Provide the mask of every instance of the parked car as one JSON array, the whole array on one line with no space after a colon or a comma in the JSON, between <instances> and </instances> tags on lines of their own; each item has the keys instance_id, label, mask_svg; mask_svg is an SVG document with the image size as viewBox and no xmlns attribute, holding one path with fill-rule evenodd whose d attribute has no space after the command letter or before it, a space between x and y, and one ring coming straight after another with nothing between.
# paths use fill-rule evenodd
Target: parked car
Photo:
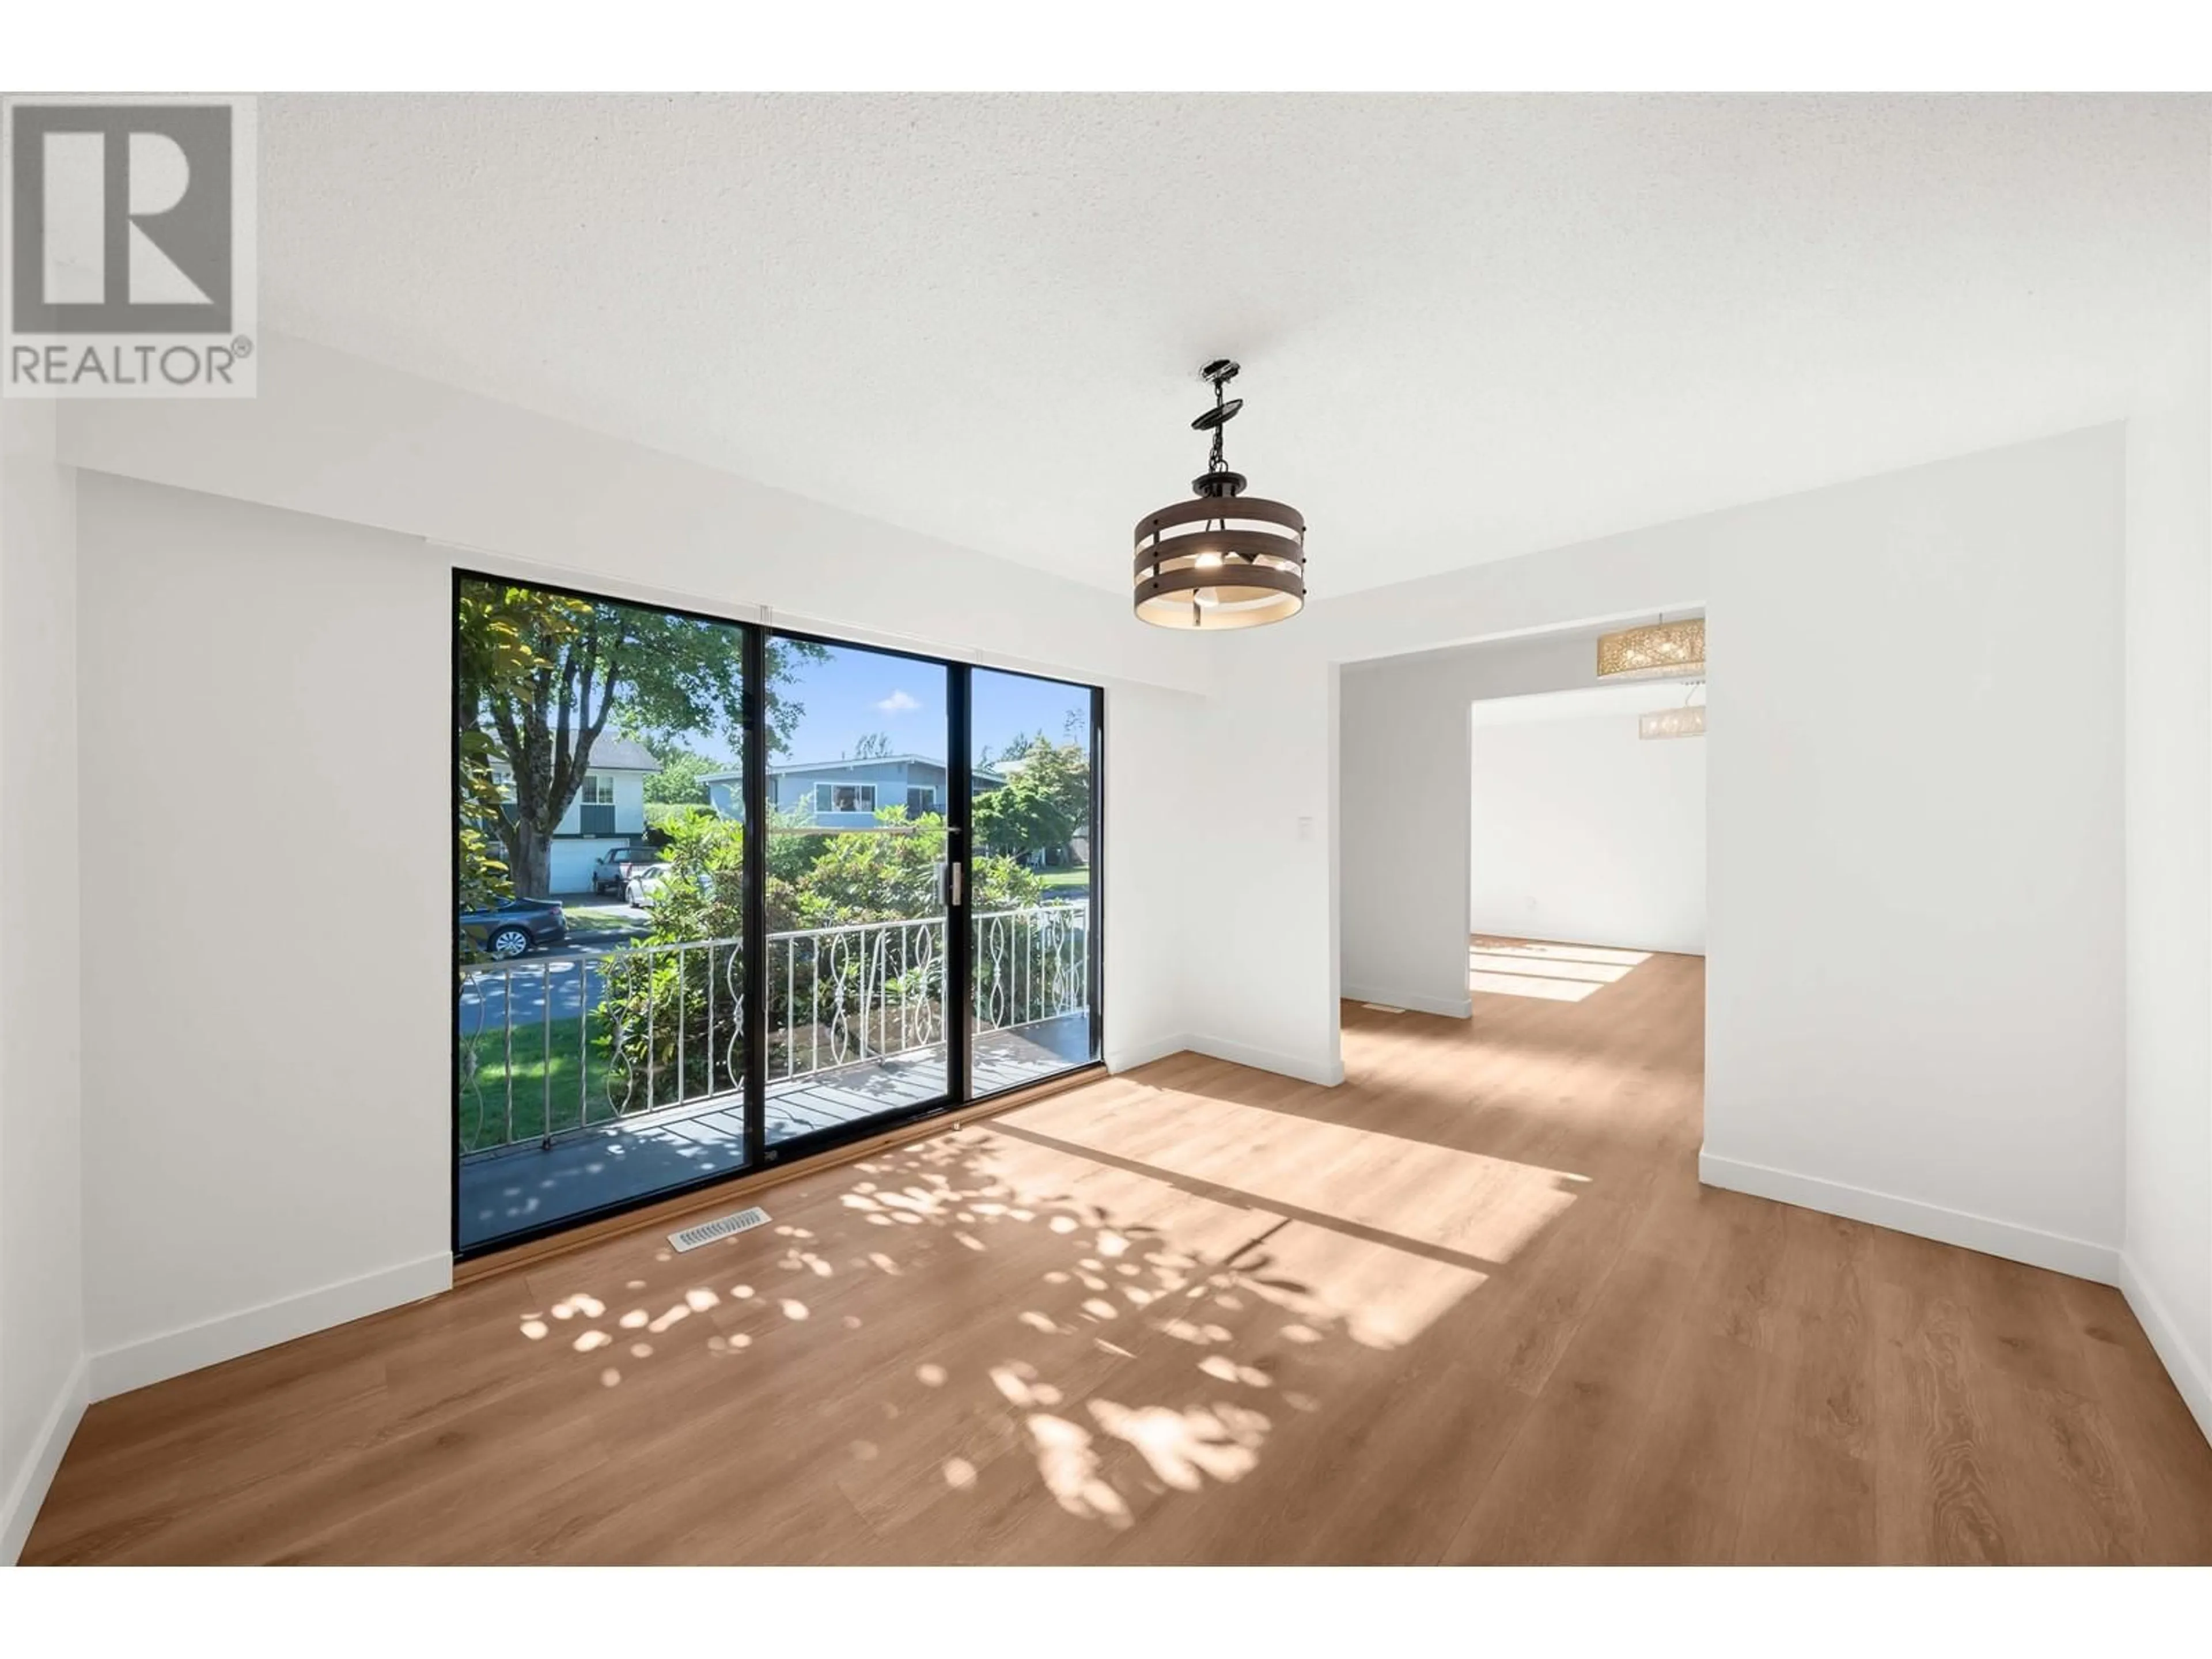
<instances>
[{"instance_id":1,"label":"parked car","mask_svg":"<svg viewBox=\"0 0 2212 1659\"><path fill-rule=\"evenodd\" d=\"M645 908L650 905L667 876L670 867L666 863L651 863L635 866L623 884L626 902L634 908Z\"/></svg>"},{"instance_id":2,"label":"parked car","mask_svg":"<svg viewBox=\"0 0 2212 1659\"><path fill-rule=\"evenodd\" d=\"M593 865L591 874L592 891L602 894L623 892L634 868L654 863L657 855L652 848L641 843L612 848L602 855Z\"/></svg>"},{"instance_id":3,"label":"parked car","mask_svg":"<svg viewBox=\"0 0 2212 1659\"><path fill-rule=\"evenodd\" d=\"M496 960L507 960L520 957L531 950L566 943L567 929L564 908L556 901L511 897L488 909L462 909L459 918L462 933Z\"/></svg>"}]
</instances>

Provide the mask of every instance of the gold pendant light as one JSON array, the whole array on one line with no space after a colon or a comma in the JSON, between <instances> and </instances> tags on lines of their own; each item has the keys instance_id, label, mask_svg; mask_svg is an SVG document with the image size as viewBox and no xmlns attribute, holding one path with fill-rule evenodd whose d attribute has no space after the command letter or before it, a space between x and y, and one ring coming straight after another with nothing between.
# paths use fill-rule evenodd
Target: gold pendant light
<instances>
[{"instance_id":1,"label":"gold pendant light","mask_svg":"<svg viewBox=\"0 0 2212 1659\"><path fill-rule=\"evenodd\" d=\"M1223 457L1223 430L1242 407L1242 399L1224 399L1224 388L1239 372L1239 364L1224 358L1207 364L1200 375L1214 386L1215 405L1192 422L1193 428L1212 433L1209 471L1192 482L1195 498L1155 512L1139 521L1135 532L1133 606L1139 620L1160 627L1213 629L1256 627L1289 618L1304 608L1304 520L1297 510L1281 502L1243 496L1244 476L1228 469Z\"/></svg>"},{"instance_id":2,"label":"gold pendant light","mask_svg":"<svg viewBox=\"0 0 2212 1659\"><path fill-rule=\"evenodd\" d=\"M1705 628L1703 617L1670 623L1663 621L1601 635L1597 643L1597 678L1602 680L1652 678L1702 677L1705 670Z\"/></svg>"}]
</instances>

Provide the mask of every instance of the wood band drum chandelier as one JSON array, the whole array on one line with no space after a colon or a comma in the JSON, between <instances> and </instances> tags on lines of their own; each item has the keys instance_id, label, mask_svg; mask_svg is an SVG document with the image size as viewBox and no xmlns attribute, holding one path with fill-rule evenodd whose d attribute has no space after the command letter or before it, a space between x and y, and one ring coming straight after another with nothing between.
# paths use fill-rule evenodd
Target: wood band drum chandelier
<instances>
[{"instance_id":1,"label":"wood band drum chandelier","mask_svg":"<svg viewBox=\"0 0 2212 1659\"><path fill-rule=\"evenodd\" d=\"M1133 611L1140 621L1167 628L1218 629L1261 626L1295 616L1304 605L1305 521L1298 511L1281 502L1243 495L1247 479L1224 465L1223 430L1243 406L1243 399L1224 398L1224 387L1239 373L1239 364L1224 358L1207 364L1200 374L1214 387L1215 404L1192 422L1194 429L1212 433L1209 471L1192 483L1195 498L1149 514L1135 526Z\"/></svg>"}]
</instances>

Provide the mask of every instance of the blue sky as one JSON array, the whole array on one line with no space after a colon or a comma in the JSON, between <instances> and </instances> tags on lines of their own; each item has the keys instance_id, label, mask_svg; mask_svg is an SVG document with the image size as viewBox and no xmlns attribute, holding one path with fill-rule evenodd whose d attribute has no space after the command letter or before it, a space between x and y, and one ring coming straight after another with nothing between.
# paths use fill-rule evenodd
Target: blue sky
<instances>
[{"instance_id":1,"label":"blue sky","mask_svg":"<svg viewBox=\"0 0 2212 1659\"><path fill-rule=\"evenodd\" d=\"M849 756L866 733L884 733L892 753L913 753L942 760L945 746L947 672L939 665L847 647L830 647L828 661L800 663L785 693L805 708L785 759L805 763ZM1015 736L1043 730L1057 742L1065 737L1065 720L1072 710L1087 721L1088 692L1079 688L980 668L972 673L971 725L975 752L1002 755Z\"/></svg>"},{"instance_id":2,"label":"blue sky","mask_svg":"<svg viewBox=\"0 0 2212 1659\"><path fill-rule=\"evenodd\" d=\"M804 763L851 755L865 735L881 732L895 754L912 753L944 759L948 672L939 665L853 647L830 646L825 661L800 660L781 692L805 709L783 760ZM1079 735L1088 718L1089 692L1082 688L978 667L972 674L971 725L975 752L1003 757L1013 738L1042 730L1056 741L1066 740L1070 712L1079 716ZM732 751L726 732L692 733L686 744L720 763L730 763Z\"/></svg>"}]
</instances>

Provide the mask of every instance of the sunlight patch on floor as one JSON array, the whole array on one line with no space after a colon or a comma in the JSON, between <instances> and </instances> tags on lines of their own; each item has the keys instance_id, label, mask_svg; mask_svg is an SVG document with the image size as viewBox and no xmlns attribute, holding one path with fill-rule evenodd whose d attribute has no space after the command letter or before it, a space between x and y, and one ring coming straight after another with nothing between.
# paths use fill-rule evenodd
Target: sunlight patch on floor
<instances>
[{"instance_id":1,"label":"sunlight patch on floor","mask_svg":"<svg viewBox=\"0 0 2212 1659\"><path fill-rule=\"evenodd\" d=\"M744 1262L749 1282L635 1284L615 1303L580 1289L522 1320L522 1337L592 1368L604 1389L623 1385L629 1362L657 1369L701 1338L715 1362L738 1367L830 1340L836 1308L811 1308L791 1291L840 1293L851 1275L927 1279L1013 1251L1036 1282L1006 1322L1007 1346L980 1367L906 1349L867 1350L891 1387L884 1419L942 1419L943 1436L907 1430L927 1451L920 1458L885 1455L860 1416L842 1423L840 1488L878 1527L922 1524L933 1504L994 1501L1010 1480L1035 1480L1067 1516L1116 1530L1133 1527L1153 1501L1197 1494L1249 1477L1287 1416L1318 1409L1329 1344L1389 1352L1415 1341L1558 1219L1588 1185L1582 1176L1264 1105L1139 1084L1117 1091L1110 1112L1072 1096L853 1165L825 1206L826 1223L723 1240L705 1261L655 1254L672 1274Z\"/></svg>"},{"instance_id":2,"label":"sunlight patch on floor","mask_svg":"<svg viewBox=\"0 0 2212 1659\"><path fill-rule=\"evenodd\" d=\"M1506 953L1520 957L1634 967L1650 959L1650 952L1630 949L1526 940L1479 935L1469 937L1472 950Z\"/></svg>"},{"instance_id":3,"label":"sunlight patch on floor","mask_svg":"<svg viewBox=\"0 0 2212 1659\"><path fill-rule=\"evenodd\" d=\"M1474 970L1469 973L1469 992L1578 1003L1601 988L1601 982L1538 978L1528 975Z\"/></svg>"},{"instance_id":4,"label":"sunlight patch on floor","mask_svg":"<svg viewBox=\"0 0 2212 1659\"><path fill-rule=\"evenodd\" d=\"M1470 942L1470 992L1577 1003L1607 985L1617 981L1649 958L1649 952L1601 947L1486 939L1478 936Z\"/></svg>"},{"instance_id":5,"label":"sunlight patch on floor","mask_svg":"<svg viewBox=\"0 0 2212 1659\"><path fill-rule=\"evenodd\" d=\"M1025 1113L1018 1124L1052 1136L1070 1149L1138 1164L1170 1182L1182 1176L1233 1191L1257 1210L1304 1212L1316 1224L1338 1221L1443 1251L1504 1264L1568 1206L1583 1177L1572 1172L1465 1151L1427 1140L1183 1091L1159 1090L1127 1101L1105 1125L1086 1114Z\"/></svg>"}]
</instances>

